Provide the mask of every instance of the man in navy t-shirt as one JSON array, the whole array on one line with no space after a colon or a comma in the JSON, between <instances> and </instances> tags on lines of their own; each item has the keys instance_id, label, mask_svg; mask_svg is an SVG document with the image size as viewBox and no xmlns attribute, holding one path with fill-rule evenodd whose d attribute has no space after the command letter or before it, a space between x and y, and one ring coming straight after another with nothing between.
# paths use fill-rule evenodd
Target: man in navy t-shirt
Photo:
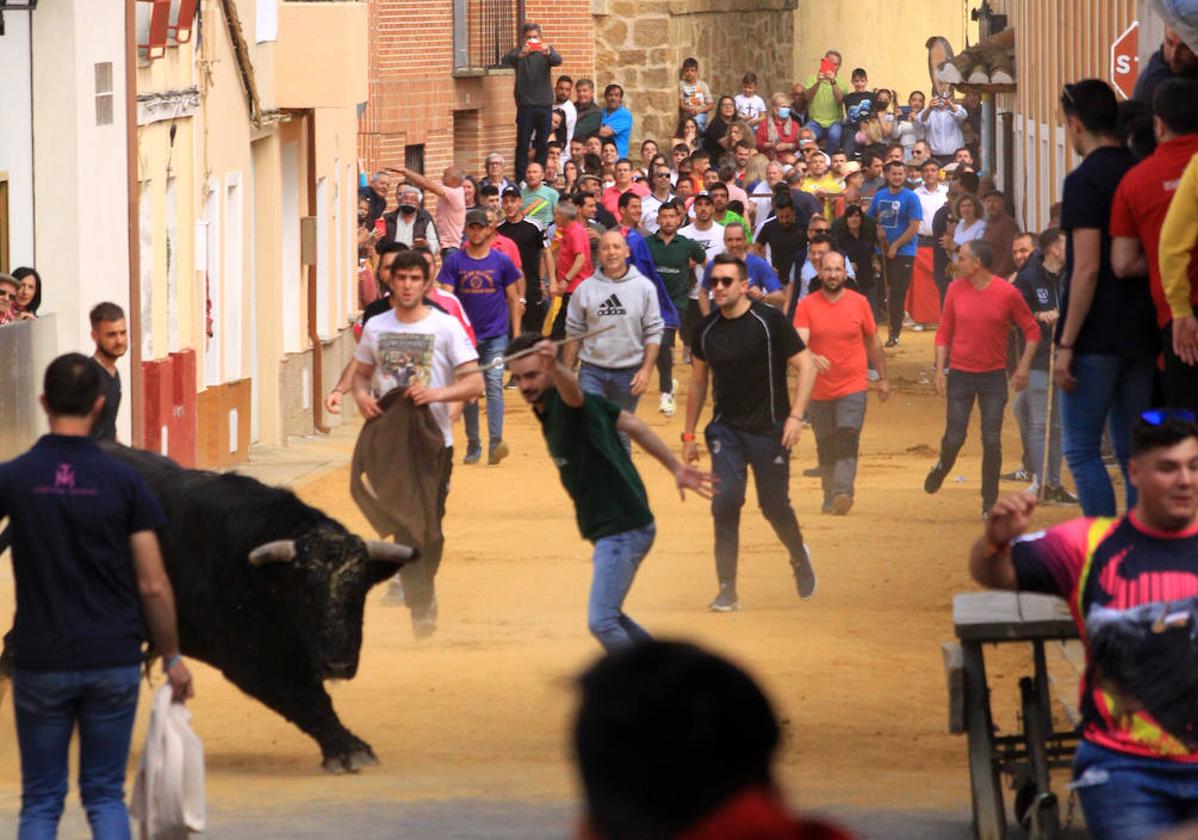
<instances>
[{"instance_id":1,"label":"man in navy t-shirt","mask_svg":"<svg viewBox=\"0 0 1198 840\"><path fill-rule=\"evenodd\" d=\"M106 838L130 837L123 785L138 696L143 625L164 658L164 669L178 702L192 696L191 676L180 658L172 587L165 572L154 529L164 521L161 511L141 477L131 468L105 455L88 435L103 405L99 369L88 357L75 353L59 357L45 371L43 403L51 430L27 453L0 466L0 518L11 518L17 615L6 645L12 657L13 698L23 772L19 836L55 837L67 789L68 748L76 722L81 735L80 790L94 836Z\"/></svg>"},{"instance_id":2,"label":"man in navy t-shirt","mask_svg":"<svg viewBox=\"0 0 1198 840\"><path fill-rule=\"evenodd\" d=\"M903 320L906 295L910 281L917 249L917 236L922 216L922 206L916 194L906 186L906 166L900 161L891 161L885 165L884 174L888 189L877 191L867 213L876 220L885 258L889 324L889 334L885 347L898 347Z\"/></svg>"},{"instance_id":3,"label":"man in navy t-shirt","mask_svg":"<svg viewBox=\"0 0 1198 840\"><path fill-rule=\"evenodd\" d=\"M476 209L466 215L466 248L446 258L437 278L438 283L458 297L475 330L480 365L484 366L503 356L508 345L509 327L512 335L519 336L521 316L525 301L519 297L517 282L522 274L507 256L489 247L489 220L485 211ZM502 436L504 411L502 367L485 371L489 451L488 464L496 465L511 451ZM478 402L474 401L466 405L463 413L467 435L466 464L478 463L482 455Z\"/></svg>"}]
</instances>

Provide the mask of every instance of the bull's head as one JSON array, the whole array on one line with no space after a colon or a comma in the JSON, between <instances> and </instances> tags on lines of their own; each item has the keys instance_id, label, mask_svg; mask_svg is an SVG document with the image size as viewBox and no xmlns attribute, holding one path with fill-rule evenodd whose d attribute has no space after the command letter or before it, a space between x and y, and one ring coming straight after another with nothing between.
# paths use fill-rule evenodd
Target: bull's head
<instances>
[{"instance_id":1,"label":"bull's head","mask_svg":"<svg viewBox=\"0 0 1198 840\"><path fill-rule=\"evenodd\" d=\"M267 542L250 552L248 562L275 577L267 583L273 595L286 603L288 613L294 617L293 629L302 639L314 669L325 679L353 679L358 668L365 598L370 588L394 575L401 565L418 560L418 552L411 547L380 541L367 541L335 527L323 526L296 538Z\"/></svg>"}]
</instances>

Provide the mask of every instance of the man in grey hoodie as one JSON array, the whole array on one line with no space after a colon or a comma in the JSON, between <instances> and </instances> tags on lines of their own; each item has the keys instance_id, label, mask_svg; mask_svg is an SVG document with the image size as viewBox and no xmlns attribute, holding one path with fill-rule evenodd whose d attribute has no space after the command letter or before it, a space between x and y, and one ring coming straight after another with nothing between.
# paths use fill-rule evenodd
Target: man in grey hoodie
<instances>
[{"instance_id":1,"label":"man in grey hoodie","mask_svg":"<svg viewBox=\"0 0 1198 840\"><path fill-rule=\"evenodd\" d=\"M635 414L637 403L650 381L660 348L664 328L655 285L628 262L629 246L617 230L603 234L599 247L600 268L577 287L569 302L566 321L567 337L574 337L611 325L615 327L599 335L563 345L563 363L571 370L576 358L581 360L579 379L583 391L607 397L629 413ZM627 450L631 448L630 440L621 432L621 439Z\"/></svg>"}]
</instances>

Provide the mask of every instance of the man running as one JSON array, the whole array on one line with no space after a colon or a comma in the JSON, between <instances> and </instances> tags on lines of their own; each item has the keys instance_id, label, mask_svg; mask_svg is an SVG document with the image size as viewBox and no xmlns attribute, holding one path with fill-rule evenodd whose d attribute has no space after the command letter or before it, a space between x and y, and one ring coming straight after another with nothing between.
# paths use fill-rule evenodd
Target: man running
<instances>
[{"instance_id":1,"label":"man running","mask_svg":"<svg viewBox=\"0 0 1198 840\"><path fill-rule=\"evenodd\" d=\"M822 256L819 267L821 285L819 291L806 297L797 306L793 321L800 338L808 346L817 372L810 409L812 426L815 434L823 489L823 512L845 516L853 506L859 442L866 409L868 384L868 359L878 373L878 396L884 402L890 393L884 354L868 299L859 293L846 288L845 257L838 252L830 250Z\"/></svg>"},{"instance_id":2,"label":"man running","mask_svg":"<svg viewBox=\"0 0 1198 840\"><path fill-rule=\"evenodd\" d=\"M699 457L695 431L707 394L709 367L713 383L714 414L704 433L718 487L712 502L715 533L715 556L719 590L709 609L725 613L740 608L736 588L740 513L744 503L747 468L752 465L760 508L787 550L800 598L812 597L817 580L789 496L789 450L798 442L816 374L811 354L781 311L748 297L748 269L744 261L727 253L715 257L708 275L717 309L702 319L696 331L692 348L692 373L688 392L685 430L682 434L684 461L694 464ZM797 386L793 404L787 391L787 367L797 371Z\"/></svg>"},{"instance_id":3,"label":"man running","mask_svg":"<svg viewBox=\"0 0 1198 840\"><path fill-rule=\"evenodd\" d=\"M655 526L645 488L618 433L628 435L673 474L682 498L687 488L708 499L713 477L677 460L664 442L639 419L604 397L583 391L570 369L558 360L554 344L526 333L515 340L509 349L513 354L536 346L538 352L510 361L511 371L525 400L532 405L562 482L574 502L578 527L583 537L594 544L592 584L588 604L588 628L607 651L652 638L621 609L636 573L655 540Z\"/></svg>"}]
</instances>

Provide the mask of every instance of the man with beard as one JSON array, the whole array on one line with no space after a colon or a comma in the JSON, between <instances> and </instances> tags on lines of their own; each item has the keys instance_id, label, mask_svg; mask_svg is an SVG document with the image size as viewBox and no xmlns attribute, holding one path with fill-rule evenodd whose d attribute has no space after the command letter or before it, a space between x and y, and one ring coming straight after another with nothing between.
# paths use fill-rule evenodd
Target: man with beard
<instances>
[{"instance_id":1,"label":"man with beard","mask_svg":"<svg viewBox=\"0 0 1198 840\"><path fill-rule=\"evenodd\" d=\"M91 334L95 349L92 359L100 371L101 386L99 391L104 398L104 403L95 417L90 436L97 439L116 441L116 423L122 397L121 378L116 366L118 361L128 351L128 333L124 311L119 305L109 302L97 304L90 312Z\"/></svg>"}]
</instances>

